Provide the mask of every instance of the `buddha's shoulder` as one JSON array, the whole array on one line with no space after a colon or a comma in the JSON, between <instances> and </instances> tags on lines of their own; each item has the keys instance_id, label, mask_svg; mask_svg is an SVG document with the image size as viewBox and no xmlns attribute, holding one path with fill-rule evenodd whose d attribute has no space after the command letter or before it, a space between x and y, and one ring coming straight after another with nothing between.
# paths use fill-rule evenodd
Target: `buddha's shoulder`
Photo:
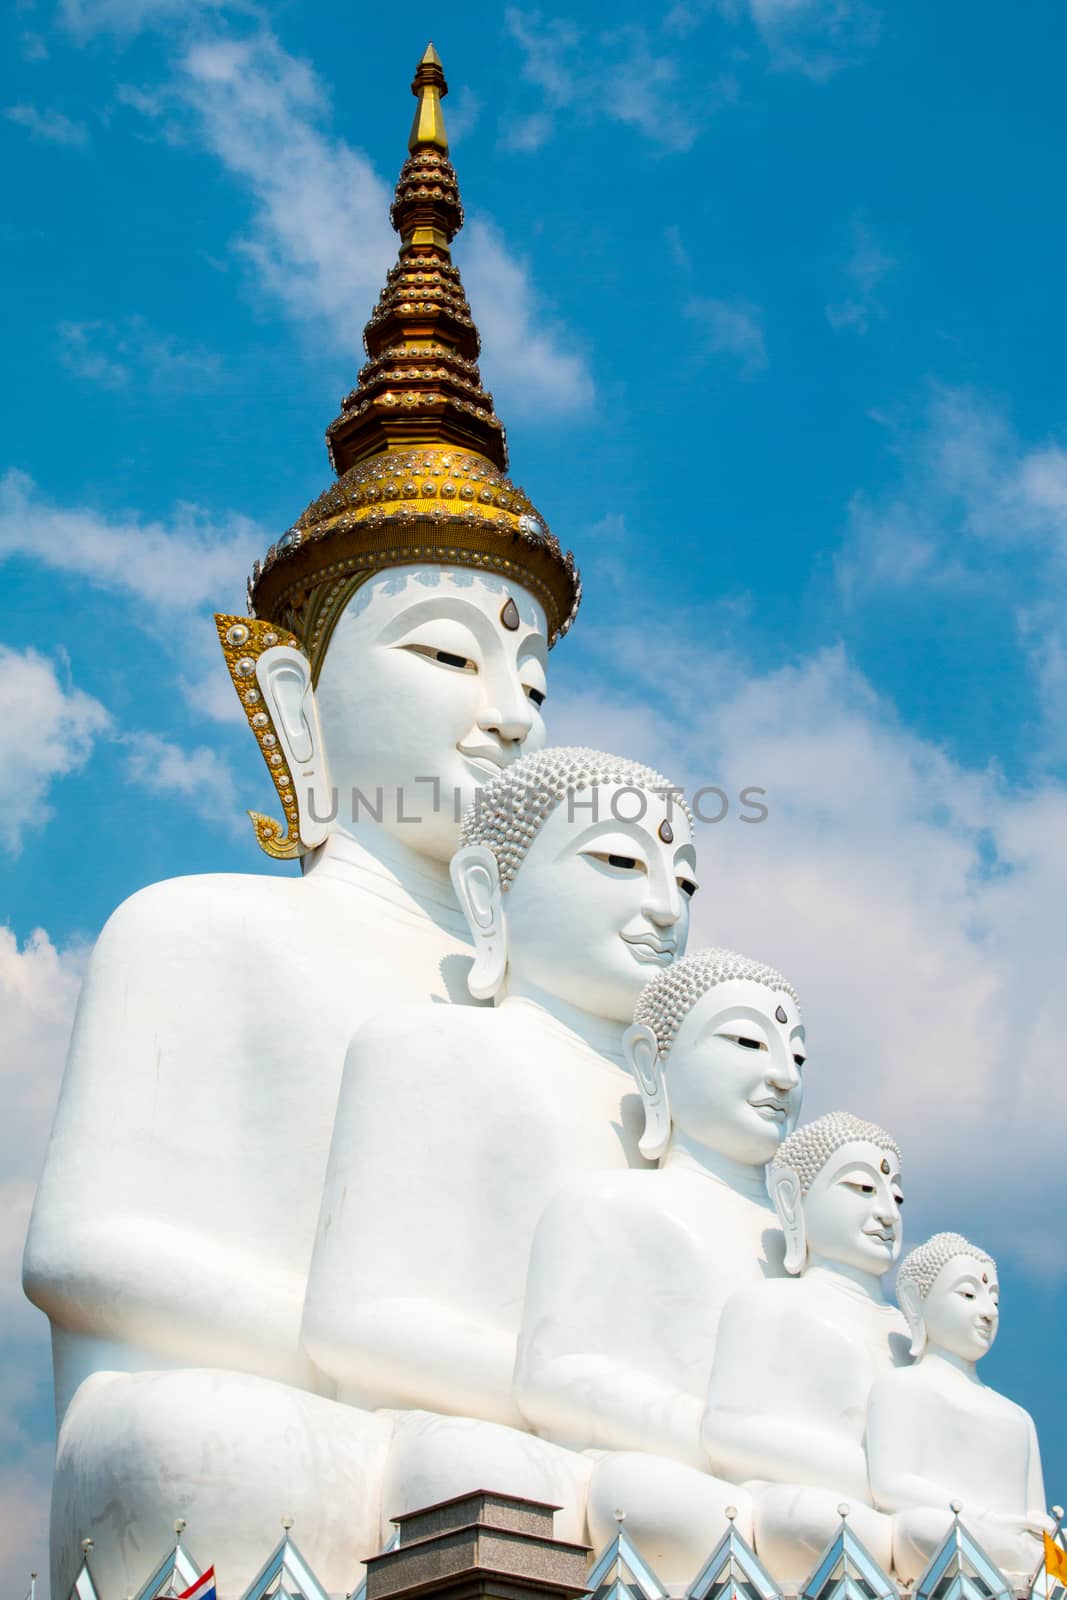
<instances>
[{"instance_id":1,"label":"buddha's shoulder","mask_svg":"<svg viewBox=\"0 0 1067 1600\"><path fill-rule=\"evenodd\" d=\"M499 1018L491 1007L469 1004L456 1004L442 1001L407 1004L390 1008L372 1016L359 1026L352 1040L351 1048L358 1053L385 1051L393 1053L405 1044L433 1039L436 1051L465 1053L473 1048L482 1053L488 1051L493 1040L500 1035Z\"/></svg>"},{"instance_id":2,"label":"buddha's shoulder","mask_svg":"<svg viewBox=\"0 0 1067 1600\"><path fill-rule=\"evenodd\" d=\"M631 1224L635 1219L669 1227L675 1222L659 1171L636 1169L601 1169L577 1178L560 1189L546 1210L546 1223L569 1227L571 1219L579 1219L586 1226L607 1213L615 1224L626 1218Z\"/></svg>"},{"instance_id":3,"label":"buddha's shoulder","mask_svg":"<svg viewBox=\"0 0 1067 1600\"><path fill-rule=\"evenodd\" d=\"M277 941L287 919L300 914L302 884L298 878L255 874L214 874L186 876L159 881L140 889L117 907L104 927L99 943L102 949L152 959L161 944L170 949L215 949L232 934L239 934L246 946Z\"/></svg>"},{"instance_id":4,"label":"buddha's shoulder","mask_svg":"<svg viewBox=\"0 0 1067 1600\"><path fill-rule=\"evenodd\" d=\"M809 1305L810 1297L806 1294L803 1279L790 1276L771 1276L757 1282L747 1284L735 1290L728 1299L724 1314L738 1320L751 1318L767 1322L782 1318L791 1320L804 1318L815 1309Z\"/></svg>"}]
</instances>

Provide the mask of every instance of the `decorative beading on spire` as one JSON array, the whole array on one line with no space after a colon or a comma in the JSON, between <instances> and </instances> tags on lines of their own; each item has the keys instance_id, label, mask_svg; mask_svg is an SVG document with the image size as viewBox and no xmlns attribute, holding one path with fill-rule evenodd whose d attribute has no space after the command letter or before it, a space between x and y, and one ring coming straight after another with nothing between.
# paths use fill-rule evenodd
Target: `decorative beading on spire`
<instances>
[{"instance_id":1,"label":"decorative beading on spire","mask_svg":"<svg viewBox=\"0 0 1067 1600\"><path fill-rule=\"evenodd\" d=\"M492 396L483 388L477 363L480 341L449 246L465 220L456 175L448 157L448 146L441 103L448 89L439 58L431 43L420 62L411 88L419 101L409 140L409 155L402 168L389 215L401 241L398 264L392 268L363 335L369 359L354 390L342 402L342 413L326 430L331 459L339 475L380 449L442 441L483 455L503 472L508 464L505 430L494 412Z\"/></svg>"}]
</instances>

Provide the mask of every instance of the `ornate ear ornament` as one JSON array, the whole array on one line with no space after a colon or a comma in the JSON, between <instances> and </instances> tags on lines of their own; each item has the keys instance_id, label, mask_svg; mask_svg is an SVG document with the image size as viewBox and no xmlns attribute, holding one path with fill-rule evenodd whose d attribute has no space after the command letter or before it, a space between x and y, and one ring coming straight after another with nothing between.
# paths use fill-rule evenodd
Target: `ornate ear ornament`
<instances>
[{"instance_id":1,"label":"ornate ear ornament","mask_svg":"<svg viewBox=\"0 0 1067 1600\"><path fill-rule=\"evenodd\" d=\"M256 680L256 662L266 650L281 644L302 652L303 647L295 635L259 619L216 614L215 618L220 642L233 683L279 796L284 812L284 823L254 811L248 811L260 848L273 859L295 859L306 853L307 847L300 839L298 810L293 781L275 725Z\"/></svg>"}]
</instances>

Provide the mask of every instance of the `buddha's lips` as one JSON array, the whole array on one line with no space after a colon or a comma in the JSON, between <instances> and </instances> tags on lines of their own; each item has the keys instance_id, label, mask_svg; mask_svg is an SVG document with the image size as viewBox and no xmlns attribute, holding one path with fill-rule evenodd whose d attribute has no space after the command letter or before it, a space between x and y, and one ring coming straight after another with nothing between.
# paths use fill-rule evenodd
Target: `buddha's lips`
<instances>
[{"instance_id":1,"label":"buddha's lips","mask_svg":"<svg viewBox=\"0 0 1067 1600\"><path fill-rule=\"evenodd\" d=\"M865 1229L864 1232L867 1237L888 1245L894 1244L896 1239L895 1231L891 1229L887 1230L881 1229L873 1229L869 1230Z\"/></svg>"},{"instance_id":2,"label":"buddha's lips","mask_svg":"<svg viewBox=\"0 0 1067 1600\"><path fill-rule=\"evenodd\" d=\"M513 750L504 747L487 743L469 747L460 742L456 747L461 756L479 772L495 776L509 765L522 754L521 746Z\"/></svg>"},{"instance_id":3,"label":"buddha's lips","mask_svg":"<svg viewBox=\"0 0 1067 1600\"><path fill-rule=\"evenodd\" d=\"M666 962L672 960L676 952L677 942L672 938L660 938L650 934L628 935L624 933L619 936L630 946L638 960Z\"/></svg>"},{"instance_id":4,"label":"buddha's lips","mask_svg":"<svg viewBox=\"0 0 1067 1600\"><path fill-rule=\"evenodd\" d=\"M748 1103L755 1109L761 1112L769 1112L775 1120L780 1119L784 1121L788 1115L788 1105L770 1097L761 1099L750 1099Z\"/></svg>"}]
</instances>

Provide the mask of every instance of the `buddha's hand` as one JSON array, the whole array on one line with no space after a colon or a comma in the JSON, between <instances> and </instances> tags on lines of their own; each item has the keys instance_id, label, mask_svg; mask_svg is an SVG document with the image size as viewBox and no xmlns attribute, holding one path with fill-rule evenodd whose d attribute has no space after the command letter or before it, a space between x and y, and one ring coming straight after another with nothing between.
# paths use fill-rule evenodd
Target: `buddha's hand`
<instances>
[{"instance_id":1,"label":"buddha's hand","mask_svg":"<svg viewBox=\"0 0 1067 1600\"><path fill-rule=\"evenodd\" d=\"M1044 1532L1052 1533L1055 1525L1050 1515L1038 1512L1012 1514L998 1513L988 1513L986 1519L993 1525L1011 1531L1030 1533L1039 1539ZM961 1515L966 1524L966 1507Z\"/></svg>"}]
</instances>

